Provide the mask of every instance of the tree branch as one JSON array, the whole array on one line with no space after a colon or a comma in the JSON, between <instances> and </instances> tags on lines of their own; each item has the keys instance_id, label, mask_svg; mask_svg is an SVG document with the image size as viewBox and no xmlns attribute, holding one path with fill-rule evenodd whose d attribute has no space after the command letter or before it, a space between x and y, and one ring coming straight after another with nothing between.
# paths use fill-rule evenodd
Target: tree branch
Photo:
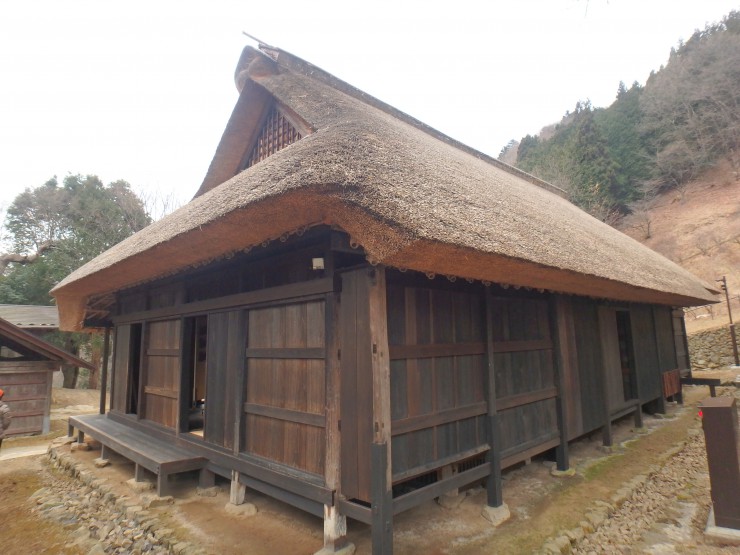
<instances>
[{"instance_id":1,"label":"tree branch","mask_svg":"<svg viewBox=\"0 0 740 555\"><path fill-rule=\"evenodd\" d=\"M36 252L32 254L24 255L16 253L10 253L0 254L0 275L3 275L9 264L13 263L22 264L27 264L32 263L38 259L44 252L50 249L55 245L55 241L50 240L40 244Z\"/></svg>"}]
</instances>

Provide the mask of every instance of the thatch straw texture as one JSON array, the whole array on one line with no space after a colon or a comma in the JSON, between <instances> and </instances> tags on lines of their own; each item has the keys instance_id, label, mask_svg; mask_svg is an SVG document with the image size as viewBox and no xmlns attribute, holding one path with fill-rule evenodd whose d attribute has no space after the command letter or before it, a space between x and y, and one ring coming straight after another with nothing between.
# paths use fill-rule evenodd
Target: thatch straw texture
<instances>
[{"instance_id":1,"label":"thatch straw texture","mask_svg":"<svg viewBox=\"0 0 740 555\"><path fill-rule=\"evenodd\" d=\"M71 274L53 290L60 308L63 328L79 327L88 297L124 288L218 258L305 226L328 224L343 228L374 262L428 272L622 300L680 305L703 304L714 300L710 286L648 248L583 212L539 181L464 147L282 51L275 62L248 48L236 76L244 89L201 190L192 202L116 246ZM313 133L217 186L213 176L237 172L235 165L250 145L237 143L246 134L238 122L259 120L250 111L250 95L265 97L265 91Z\"/></svg>"}]
</instances>

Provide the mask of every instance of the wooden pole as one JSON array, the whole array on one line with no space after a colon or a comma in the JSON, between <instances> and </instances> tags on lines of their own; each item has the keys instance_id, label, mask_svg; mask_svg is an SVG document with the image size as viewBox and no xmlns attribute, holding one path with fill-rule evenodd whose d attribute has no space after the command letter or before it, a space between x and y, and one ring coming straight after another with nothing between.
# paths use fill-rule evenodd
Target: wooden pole
<instances>
[{"instance_id":1,"label":"wooden pole","mask_svg":"<svg viewBox=\"0 0 740 555\"><path fill-rule=\"evenodd\" d=\"M109 351L110 339L110 327L105 326L104 337L103 354L101 367L100 386L100 399L99 414L105 414L106 410L106 396L107 392L108 370Z\"/></svg>"},{"instance_id":2,"label":"wooden pole","mask_svg":"<svg viewBox=\"0 0 740 555\"><path fill-rule=\"evenodd\" d=\"M562 351L567 348L567 337L564 327L559 324L562 313L562 297L552 297L549 302L550 322L550 332L553 343L553 359L555 368L558 393L556 400L556 409L558 424L560 432L560 444L556 450L556 458L557 470L564 471L569 469L568 430L565 404L567 396L572 394L567 388L565 380L566 366L567 362Z\"/></svg>"},{"instance_id":3,"label":"wooden pole","mask_svg":"<svg viewBox=\"0 0 740 555\"><path fill-rule=\"evenodd\" d=\"M333 499L334 503L324 506L324 546L320 554L336 553L347 546L346 534L347 530L346 516L340 513L336 504L338 499L341 481L341 464L340 405L340 360L339 331L337 327L339 319L339 294L331 293L326 296L325 315L326 369L326 388L325 392L326 402L325 482L327 487L335 492Z\"/></svg>"},{"instance_id":4,"label":"wooden pole","mask_svg":"<svg viewBox=\"0 0 740 555\"><path fill-rule=\"evenodd\" d=\"M496 389L493 346L494 342L493 331L493 302L490 288L485 288L486 327L486 358L487 364L484 376L485 397L487 402L488 409L486 421L487 437L490 448L487 454L487 460L490 464L491 472L486 482L487 486L487 506L492 507L498 507L503 504L502 491L501 462L501 443L500 424L496 406Z\"/></svg>"},{"instance_id":5,"label":"wooden pole","mask_svg":"<svg viewBox=\"0 0 740 555\"><path fill-rule=\"evenodd\" d=\"M372 546L373 555L390 555L393 550L393 514L392 491L391 445L390 374L387 325L386 284L385 268L381 267L368 269L368 303L373 392L373 443L371 448Z\"/></svg>"}]
</instances>

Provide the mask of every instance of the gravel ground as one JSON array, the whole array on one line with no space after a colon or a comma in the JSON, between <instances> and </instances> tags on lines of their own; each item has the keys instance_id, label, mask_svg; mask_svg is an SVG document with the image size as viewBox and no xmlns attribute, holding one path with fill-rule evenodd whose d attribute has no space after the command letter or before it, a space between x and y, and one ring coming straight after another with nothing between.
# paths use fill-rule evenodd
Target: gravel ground
<instances>
[{"instance_id":1,"label":"gravel ground","mask_svg":"<svg viewBox=\"0 0 740 555\"><path fill-rule=\"evenodd\" d=\"M710 487L704 439L701 425L698 421L689 429L686 443L651 472L645 480L633 490L632 495L617 508L613 504L605 509L611 513L595 531L588 534L573 547L572 552L577 554L670 553L740 553L740 546L723 546L705 538L703 532L709 511ZM722 388L720 394L740 396L740 391L733 388Z\"/></svg>"}]
</instances>

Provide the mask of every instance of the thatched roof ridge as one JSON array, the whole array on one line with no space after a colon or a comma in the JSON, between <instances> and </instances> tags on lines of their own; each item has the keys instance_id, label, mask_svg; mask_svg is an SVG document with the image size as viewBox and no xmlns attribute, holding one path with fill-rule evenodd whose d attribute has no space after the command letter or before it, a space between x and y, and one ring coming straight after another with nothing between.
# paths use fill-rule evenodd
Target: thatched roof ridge
<instances>
[{"instance_id":1,"label":"thatched roof ridge","mask_svg":"<svg viewBox=\"0 0 740 555\"><path fill-rule=\"evenodd\" d=\"M213 260L305 226L324 224L343 228L377 262L416 270L615 299L684 305L712 302L711 287L656 253L587 214L545 187L534 186L529 178L466 147L462 148L394 112L339 89L329 80L294 70L281 61L282 51L275 62L251 51L247 68L236 75L245 87L208 173L216 175L237 158L229 151L238 145L239 133L229 134L248 115L250 94L265 96L265 92L302 121L311 132L302 139L215 187L204 187L190 203L107 251L63 280L53 291L62 312L62 325L82 316L85 299ZM241 144L241 153L250 146Z\"/></svg>"}]
</instances>

